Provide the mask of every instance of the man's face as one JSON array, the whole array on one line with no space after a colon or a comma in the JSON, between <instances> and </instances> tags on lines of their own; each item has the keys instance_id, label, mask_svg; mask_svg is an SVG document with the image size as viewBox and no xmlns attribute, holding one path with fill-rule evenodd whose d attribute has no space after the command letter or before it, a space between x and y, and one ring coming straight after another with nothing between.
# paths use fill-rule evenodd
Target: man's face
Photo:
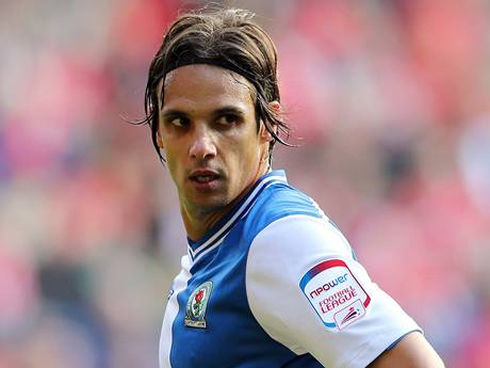
<instances>
[{"instance_id":1,"label":"man's face","mask_svg":"<svg viewBox=\"0 0 490 368\"><path fill-rule=\"evenodd\" d=\"M160 112L158 141L165 152L168 168L177 188L181 205L186 212L206 214L220 211L230 204L254 184L257 179L266 172L268 167L267 158L268 143L271 138L262 125L258 133L255 115L255 109L251 94L253 88L245 78L226 69L210 65L198 64L178 68L167 74L164 83L163 105Z\"/></svg>"}]
</instances>

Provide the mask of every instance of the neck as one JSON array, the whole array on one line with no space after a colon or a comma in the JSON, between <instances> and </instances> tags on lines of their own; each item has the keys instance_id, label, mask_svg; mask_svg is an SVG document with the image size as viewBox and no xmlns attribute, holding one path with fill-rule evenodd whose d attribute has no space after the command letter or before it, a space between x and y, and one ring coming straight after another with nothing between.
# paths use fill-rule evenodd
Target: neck
<instances>
[{"instance_id":1,"label":"neck","mask_svg":"<svg viewBox=\"0 0 490 368\"><path fill-rule=\"evenodd\" d=\"M232 210L236 205L241 200L248 194L259 178L269 172L271 170L265 170L265 171L257 175L253 181L245 188L239 196L226 205L215 210L207 211L203 211L202 208L194 208L181 204L181 212L187 235L192 241L197 241L202 238L207 231L217 224L219 220Z\"/></svg>"},{"instance_id":2,"label":"neck","mask_svg":"<svg viewBox=\"0 0 490 368\"><path fill-rule=\"evenodd\" d=\"M197 241L223 217L227 213L232 209L234 204L229 203L231 204L218 210L206 213L204 213L201 211L193 211L181 206L181 212L184 224L188 237L193 241Z\"/></svg>"}]
</instances>

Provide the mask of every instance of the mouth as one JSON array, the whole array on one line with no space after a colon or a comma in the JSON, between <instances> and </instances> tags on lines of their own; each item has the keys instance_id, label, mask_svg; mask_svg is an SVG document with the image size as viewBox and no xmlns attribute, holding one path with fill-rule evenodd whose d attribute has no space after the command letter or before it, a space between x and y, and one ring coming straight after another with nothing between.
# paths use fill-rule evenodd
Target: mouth
<instances>
[{"instance_id":1,"label":"mouth","mask_svg":"<svg viewBox=\"0 0 490 368\"><path fill-rule=\"evenodd\" d=\"M222 177L219 173L211 170L196 170L190 174L188 178L192 182L196 185L200 187L207 188L211 189L211 187L217 184Z\"/></svg>"},{"instance_id":2,"label":"mouth","mask_svg":"<svg viewBox=\"0 0 490 368\"><path fill-rule=\"evenodd\" d=\"M197 175L195 176L191 176L190 179L199 183L208 183L214 180L216 180L220 177L217 175Z\"/></svg>"}]
</instances>

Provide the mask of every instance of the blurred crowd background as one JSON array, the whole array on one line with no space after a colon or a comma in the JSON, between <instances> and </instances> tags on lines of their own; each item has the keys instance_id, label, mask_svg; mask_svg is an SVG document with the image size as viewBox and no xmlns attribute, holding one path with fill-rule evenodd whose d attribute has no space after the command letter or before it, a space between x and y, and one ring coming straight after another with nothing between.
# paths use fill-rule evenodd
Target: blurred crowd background
<instances>
[{"instance_id":1,"label":"blurred crowd background","mask_svg":"<svg viewBox=\"0 0 490 368\"><path fill-rule=\"evenodd\" d=\"M153 0L5 0L0 1L0 368L102 368L157 367L158 337L168 289L185 249L185 238L173 186L152 148L148 129L127 124L124 119L142 118L147 68L161 41L165 28L180 10L203 6L203 1ZM278 47L282 97L294 131L292 141L298 148L276 148L274 167L287 169L290 183L310 194L342 229L374 279L400 302L424 328L426 335L451 368L482 368L490 366L490 3L486 0L251 0L224 3L255 10L258 21L271 33Z\"/></svg>"}]
</instances>

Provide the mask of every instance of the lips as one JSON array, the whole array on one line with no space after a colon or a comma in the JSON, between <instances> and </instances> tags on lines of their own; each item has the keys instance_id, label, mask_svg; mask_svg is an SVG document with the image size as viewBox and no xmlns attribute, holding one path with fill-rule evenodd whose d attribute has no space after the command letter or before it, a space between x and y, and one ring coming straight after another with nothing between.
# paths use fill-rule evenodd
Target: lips
<instances>
[{"instance_id":1,"label":"lips","mask_svg":"<svg viewBox=\"0 0 490 368\"><path fill-rule=\"evenodd\" d=\"M211 170L202 170L198 169L200 170L195 170L189 175L189 179L195 184L204 188L210 186L214 183L218 183L217 182L221 177L221 176L217 171Z\"/></svg>"},{"instance_id":2,"label":"lips","mask_svg":"<svg viewBox=\"0 0 490 368\"><path fill-rule=\"evenodd\" d=\"M216 175L200 175L196 176L191 178L191 179L196 181L200 183L207 183L218 178Z\"/></svg>"}]
</instances>

